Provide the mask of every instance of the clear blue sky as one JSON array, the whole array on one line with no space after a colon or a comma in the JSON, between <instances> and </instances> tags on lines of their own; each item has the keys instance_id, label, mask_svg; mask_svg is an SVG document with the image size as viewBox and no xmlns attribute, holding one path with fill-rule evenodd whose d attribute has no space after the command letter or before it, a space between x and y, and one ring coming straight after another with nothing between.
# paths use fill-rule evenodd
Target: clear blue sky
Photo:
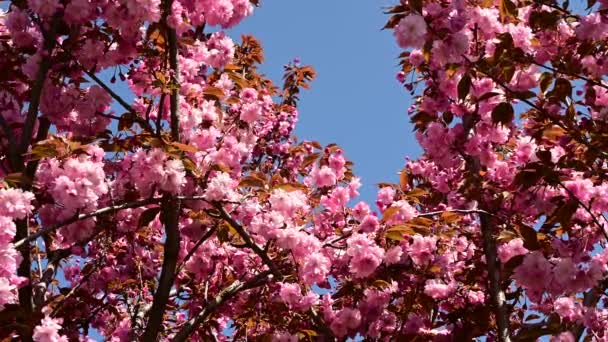
<instances>
[{"instance_id":1,"label":"clear blue sky","mask_svg":"<svg viewBox=\"0 0 608 342\"><path fill-rule=\"evenodd\" d=\"M324 144L335 142L344 148L347 157L355 163L355 174L362 178L363 186L361 190L362 199L374 203L377 183L398 180L396 173L403 167L406 154L412 157L418 156L421 151L415 139L406 111L411 101L409 94L395 81L395 75L398 70L397 57L400 52L394 41L391 30L380 31L389 17L383 13L383 7L396 4L397 0L311 0L307 1L285 0L263 0L262 5L248 18L229 33L236 40L240 38L240 34L253 34L263 43L266 59L261 70L275 82L281 82L282 66L296 57L300 58L303 64L310 64L318 71L318 77L312 84L312 89L302 95L299 108L300 118L296 131L298 139L317 140Z\"/></svg>"}]
</instances>

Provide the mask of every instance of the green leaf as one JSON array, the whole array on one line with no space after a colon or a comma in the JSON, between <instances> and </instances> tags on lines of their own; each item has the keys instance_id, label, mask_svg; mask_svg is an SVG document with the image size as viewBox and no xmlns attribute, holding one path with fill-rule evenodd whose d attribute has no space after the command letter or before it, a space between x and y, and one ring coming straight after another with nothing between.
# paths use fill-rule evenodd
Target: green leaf
<instances>
[{"instance_id":1,"label":"green leaf","mask_svg":"<svg viewBox=\"0 0 608 342\"><path fill-rule=\"evenodd\" d=\"M518 12L517 7L511 0L501 0L499 10L500 17L502 22L503 21L509 17L515 18L518 16Z\"/></svg>"},{"instance_id":2,"label":"green leaf","mask_svg":"<svg viewBox=\"0 0 608 342\"><path fill-rule=\"evenodd\" d=\"M504 102L496 106L492 112L492 121L496 124L500 123L501 124L506 125L512 122L514 118L514 110L511 104Z\"/></svg>"},{"instance_id":3,"label":"green leaf","mask_svg":"<svg viewBox=\"0 0 608 342\"><path fill-rule=\"evenodd\" d=\"M461 79L458 84L458 96L460 100L464 100L467 96L470 90L472 82L470 75L466 74Z\"/></svg>"},{"instance_id":4,"label":"green leaf","mask_svg":"<svg viewBox=\"0 0 608 342\"><path fill-rule=\"evenodd\" d=\"M419 13L421 13L423 8L423 1L421 0L409 0L408 3L410 7L410 8Z\"/></svg>"},{"instance_id":5,"label":"green leaf","mask_svg":"<svg viewBox=\"0 0 608 342\"><path fill-rule=\"evenodd\" d=\"M563 78L559 78L555 81L555 85L554 88L551 93L555 96L561 101L565 102L566 98L571 97L572 95L572 87L571 83L567 80Z\"/></svg>"},{"instance_id":6,"label":"green leaf","mask_svg":"<svg viewBox=\"0 0 608 342\"><path fill-rule=\"evenodd\" d=\"M538 240L537 232L531 227L525 225L521 225L517 227L517 228L524 242L524 247L528 249L529 250L538 250L540 247Z\"/></svg>"},{"instance_id":7,"label":"green leaf","mask_svg":"<svg viewBox=\"0 0 608 342\"><path fill-rule=\"evenodd\" d=\"M545 93L553 81L554 78L552 73L548 72L543 72L540 77L539 81L541 93Z\"/></svg>"},{"instance_id":8,"label":"green leaf","mask_svg":"<svg viewBox=\"0 0 608 342\"><path fill-rule=\"evenodd\" d=\"M160 211L160 207L153 207L147 209L143 211L139 218L138 224L138 228L140 228L146 226L158 215Z\"/></svg>"}]
</instances>

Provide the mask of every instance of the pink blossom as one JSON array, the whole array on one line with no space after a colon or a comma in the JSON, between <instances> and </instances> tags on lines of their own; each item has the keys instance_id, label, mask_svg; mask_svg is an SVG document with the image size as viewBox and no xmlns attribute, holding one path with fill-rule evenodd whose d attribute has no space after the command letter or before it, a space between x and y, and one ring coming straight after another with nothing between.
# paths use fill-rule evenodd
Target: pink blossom
<instances>
[{"instance_id":1,"label":"pink blossom","mask_svg":"<svg viewBox=\"0 0 608 342\"><path fill-rule=\"evenodd\" d=\"M392 187L382 187L378 192L377 198L377 202L380 207L387 206L391 204L394 201L395 191Z\"/></svg>"},{"instance_id":2,"label":"pink blossom","mask_svg":"<svg viewBox=\"0 0 608 342\"><path fill-rule=\"evenodd\" d=\"M425 38L427 31L426 23L423 17L417 14L410 14L402 19L395 28L394 34L400 47L404 48L413 47L419 47L424 44Z\"/></svg>"},{"instance_id":3,"label":"pink blossom","mask_svg":"<svg viewBox=\"0 0 608 342\"><path fill-rule=\"evenodd\" d=\"M230 175L224 172L219 172L208 182L207 187L204 194L206 200L211 201L218 201L229 200L233 199L236 195L235 190L237 183Z\"/></svg>"},{"instance_id":4,"label":"pink blossom","mask_svg":"<svg viewBox=\"0 0 608 342\"><path fill-rule=\"evenodd\" d=\"M520 285L525 288L529 288L533 290L540 289L544 286L544 283L539 281L539 279L549 279L552 267L548 260L544 257L542 253L536 251L526 255L522 263L515 271L513 277L518 283Z\"/></svg>"},{"instance_id":5,"label":"pink blossom","mask_svg":"<svg viewBox=\"0 0 608 342\"><path fill-rule=\"evenodd\" d=\"M467 294L467 298L469 302L470 303L474 305L477 304L481 304L485 302L485 293L482 291L477 291L469 290Z\"/></svg>"},{"instance_id":6,"label":"pink blossom","mask_svg":"<svg viewBox=\"0 0 608 342\"><path fill-rule=\"evenodd\" d=\"M46 316L41 320L41 324L35 327L33 336L33 340L37 342L66 342L68 341L67 337L59 334L61 327L62 320L53 318Z\"/></svg>"},{"instance_id":7,"label":"pink blossom","mask_svg":"<svg viewBox=\"0 0 608 342\"><path fill-rule=\"evenodd\" d=\"M298 335L294 334L291 334L287 332L275 332L272 337L272 342L298 342L299 340Z\"/></svg>"},{"instance_id":8,"label":"pink blossom","mask_svg":"<svg viewBox=\"0 0 608 342\"><path fill-rule=\"evenodd\" d=\"M327 257L320 253L314 253L304 258L303 262L299 273L303 280L307 285L311 285L316 283L320 283L325 281L331 267L331 261Z\"/></svg>"},{"instance_id":9,"label":"pink blossom","mask_svg":"<svg viewBox=\"0 0 608 342\"><path fill-rule=\"evenodd\" d=\"M359 226L359 232L364 233L372 233L376 231L380 226L380 224L378 218L374 215L369 215L365 216Z\"/></svg>"},{"instance_id":10,"label":"pink blossom","mask_svg":"<svg viewBox=\"0 0 608 342\"><path fill-rule=\"evenodd\" d=\"M550 340L550 342L575 342L576 340L574 336L571 332L566 331L559 334L551 337Z\"/></svg>"},{"instance_id":11,"label":"pink blossom","mask_svg":"<svg viewBox=\"0 0 608 342\"><path fill-rule=\"evenodd\" d=\"M366 277L373 273L381 263L384 256L384 250L376 245L374 241L370 239L364 234L357 234L348 239L348 247L346 253L347 255L351 256L350 267L351 272L357 277L360 278Z\"/></svg>"},{"instance_id":12,"label":"pink blossom","mask_svg":"<svg viewBox=\"0 0 608 342\"><path fill-rule=\"evenodd\" d=\"M25 192L20 189L8 188L10 189L0 189L0 216L3 216L15 219L22 219L26 217L26 215L31 214L33 207L30 203L34 199L34 195L29 192Z\"/></svg>"},{"instance_id":13,"label":"pink blossom","mask_svg":"<svg viewBox=\"0 0 608 342\"><path fill-rule=\"evenodd\" d=\"M332 322L330 326L331 329L334 334L339 337L343 337L347 335L349 331L357 328L361 323L361 314L359 310L355 309L348 308L344 308L338 313L336 318Z\"/></svg>"},{"instance_id":14,"label":"pink blossom","mask_svg":"<svg viewBox=\"0 0 608 342\"><path fill-rule=\"evenodd\" d=\"M258 119L262 114L262 108L259 104L255 103L244 103L241 109L240 119L248 123L252 123Z\"/></svg>"},{"instance_id":15,"label":"pink blossom","mask_svg":"<svg viewBox=\"0 0 608 342\"><path fill-rule=\"evenodd\" d=\"M313 171L313 175L315 183L319 187L327 187L332 186L336 184L337 179L336 175L332 169L327 166L323 166L319 169Z\"/></svg>"},{"instance_id":16,"label":"pink blossom","mask_svg":"<svg viewBox=\"0 0 608 342\"><path fill-rule=\"evenodd\" d=\"M453 283L447 284L440 280L434 279L430 279L426 281L424 289L424 293L434 299L444 299L448 297L452 294L455 289Z\"/></svg>"},{"instance_id":17,"label":"pink blossom","mask_svg":"<svg viewBox=\"0 0 608 342\"><path fill-rule=\"evenodd\" d=\"M164 176L160 183L161 189L167 192L171 193L176 194L180 192L182 187L186 184L186 175L185 171L184 166L181 160L172 159L165 162L165 169Z\"/></svg>"},{"instance_id":18,"label":"pink blossom","mask_svg":"<svg viewBox=\"0 0 608 342\"><path fill-rule=\"evenodd\" d=\"M58 0L28 0L28 5L38 14L43 17L50 17L54 15L56 11L62 7Z\"/></svg>"},{"instance_id":19,"label":"pink blossom","mask_svg":"<svg viewBox=\"0 0 608 342\"><path fill-rule=\"evenodd\" d=\"M554 300L554 307L555 311L558 315L564 319L572 321L579 317L579 311L574 302L571 298L567 297L562 297Z\"/></svg>"},{"instance_id":20,"label":"pink blossom","mask_svg":"<svg viewBox=\"0 0 608 342\"><path fill-rule=\"evenodd\" d=\"M403 249L399 246L394 246L389 249L385 254L384 261L387 265L396 264L400 262L403 255Z\"/></svg>"},{"instance_id":21,"label":"pink blossom","mask_svg":"<svg viewBox=\"0 0 608 342\"><path fill-rule=\"evenodd\" d=\"M290 218L294 216L298 212L304 212L308 211L309 207L307 203L307 199L305 195L302 191L298 190L294 191L287 191L280 189L275 189L271 194L269 200L272 209L278 212L283 214L285 217Z\"/></svg>"},{"instance_id":22,"label":"pink blossom","mask_svg":"<svg viewBox=\"0 0 608 342\"><path fill-rule=\"evenodd\" d=\"M415 264L419 266L424 266L433 259L433 253L436 249L437 239L436 237L424 237L418 234L415 234L412 239L413 240L409 247L409 252L412 259Z\"/></svg>"},{"instance_id":23,"label":"pink blossom","mask_svg":"<svg viewBox=\"0 0 608 342\"><path fill-rule=\"evenodd\" d=\"M13 303L16 297L16 287L8 281L9 280L0 276L0 309L3 309L5 304Z\"/></svg>"},{"instance_id":24,"label":"pink blossom","mask_svg":"<svg viewBox=\"0 0 608 342\"><path fill-rule=\"evenodd\" d=\"M528 253L528 250L524 246L523 240L521 238L517 238L510 241L506 244L500 245L498 249L498 256L501 262L504 263L508 262L511 258L520 255L524 255Z\"/></svg>"},{"instance_id":25,"label":"pink blossom","mask_svg":"<svg viewBox=\"0 0 608 342\"><path fill-rule=\"evenodd\" d=\"M299 285L295 283L281 283L280 288L279 295L282 301L286 303L291 308L305 311L309 309L317 300L318 296L313 293L309 293L303 296Z\"/></svg>"}]
</instances>

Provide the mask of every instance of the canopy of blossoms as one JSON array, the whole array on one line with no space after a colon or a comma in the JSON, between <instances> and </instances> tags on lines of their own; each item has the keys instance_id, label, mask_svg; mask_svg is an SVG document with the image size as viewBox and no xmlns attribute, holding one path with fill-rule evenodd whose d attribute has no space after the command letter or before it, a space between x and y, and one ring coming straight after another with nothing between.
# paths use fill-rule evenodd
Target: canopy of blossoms
<instances>
[{"instance_id":1,"label":"canopy of blossoms","mask_svg":"<svg viewBox=\"0 0 608 342\"><path fill-rule=\"evenodd\" d=\"M257 0L12 0L0 21L0 337L25 341L91 341L101 336L108 341L211 341L236 340L287 341L340 341L357 336L370 341L410 340L465 341L481 337L491 341L528 341L547 336L553 341L608 340L608 310L606 306L608 179L608 87L603 78L608 72L608 0L590 1L585 12L571 10L567 0L404 0L387 9L388 24L402 50L398 80L416 103L408 110L424 155L405 164L396 183L381 183L374 205L356 200L361 183L339 147L293 138L300 92L315 76L314 70L295 61L285 65L283 84L276 86L257 71L264 54L255 37L230 38L224 31L253 13ZM134 98L121 97L116 83L127 84Z\"/></svg>"}]
</instances>

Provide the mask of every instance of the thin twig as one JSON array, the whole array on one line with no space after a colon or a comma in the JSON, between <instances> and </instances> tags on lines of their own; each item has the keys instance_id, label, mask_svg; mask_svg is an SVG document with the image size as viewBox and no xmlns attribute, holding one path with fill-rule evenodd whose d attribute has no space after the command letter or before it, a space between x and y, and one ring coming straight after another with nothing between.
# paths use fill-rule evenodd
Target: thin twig
<instances>
[{"instance_id":1,"label":"thin twig","mask_svg":"<svg viewBox=\"0 0 608 342\"><path fill-rule=\"evenodd\" d=\"M213 226L202 236L188 253L184 258L178 267L176 273L179 273L185 265L189 259L193 256L197 249L208 239L214 234L217 227Z\"/></svg>"}]
</instances>

